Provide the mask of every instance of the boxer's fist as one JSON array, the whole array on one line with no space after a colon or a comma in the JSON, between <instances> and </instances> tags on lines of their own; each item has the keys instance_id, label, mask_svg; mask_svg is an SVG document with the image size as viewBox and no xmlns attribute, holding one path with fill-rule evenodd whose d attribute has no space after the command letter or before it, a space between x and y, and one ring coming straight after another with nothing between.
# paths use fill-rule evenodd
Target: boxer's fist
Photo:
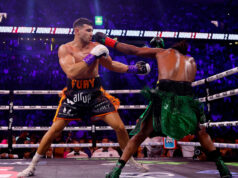
<instances>
[{"instance_id":1,"label":"boxer's fist","mask_svg":"<svg viewBox=\"0 0 238 178\"><path fill-rule=\"evenodd\" d=\"M150 65L147 63L143 61L138 61L135 65L131 65L128 67L128 71L126 72L131 73L143 75L146 75L150 73L151 69L150 70Z\"/></svg>"},{"instance_id":2,"label":"boxer's fist","mask_svg":"<svg viewBox=\"0 0 238 178\"><path fill-rule=\"evenodd\" d=\"M107 35L101 32L97 32L94 36L94 40L97 42L102 43L100 44L105 44L105 40L107 37Z\"/></svg>"},{"instance_id":3,"label":"boxer's fist","mask_svg":"<svg viewBox=\"0 0 238 178\"><path fill-rule=\"evenodd\" d=\"M107 35L101 32L97 32L94 36L94 39L95 41L105 45L109 47L115 48L117 43L117 41L108 37Z\"/></svg>"},{"instance_id":4,"label":"boxer's fist","mask_svg":"<svg viewBox=\"0 0 238 178\"><path fill-rule=\"evenodd\" d=\"M83 59L85 63L86 62L89 66L90 65L97 59L103 56L108 57L109 55L109 51L105 46L100 44L100 45L95 46L90 52L90 54L89 54Z\"/></svg>"},{"instance_id":5,"label":"boxer's fist","mask_svg":"<svg viewBox=\"0 0 238 178\"><path fill-rule=\"evenodd\" d=\"M95 56L97 58L99 58L103 56L108 57L109 55L109 51L105 46L100 44L101 45L98 45L91 50L90 53L91 54Z\"/></svg>"}]
</instances>

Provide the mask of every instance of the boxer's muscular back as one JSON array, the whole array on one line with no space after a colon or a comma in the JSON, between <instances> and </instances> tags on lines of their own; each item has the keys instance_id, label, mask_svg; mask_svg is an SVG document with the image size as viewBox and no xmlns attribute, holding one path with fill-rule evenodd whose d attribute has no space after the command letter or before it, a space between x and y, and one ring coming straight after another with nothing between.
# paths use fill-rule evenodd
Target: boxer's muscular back
<instances>
[{"instance_id":1,"label":"boxer's muscular back","mask_svg":"<svg viewBox=\"0 0 238 178\"><path fill-rule=\"evenodd\" d=\"M194 81L197 69L196 70L196 65L195 61L193 57L183 55L176 50L172 49L168 49L158 55L156 55L158 66L158 80L165 79L173 80L178 81L186 81L190 82Z\"/></svg>"}]
</instances>

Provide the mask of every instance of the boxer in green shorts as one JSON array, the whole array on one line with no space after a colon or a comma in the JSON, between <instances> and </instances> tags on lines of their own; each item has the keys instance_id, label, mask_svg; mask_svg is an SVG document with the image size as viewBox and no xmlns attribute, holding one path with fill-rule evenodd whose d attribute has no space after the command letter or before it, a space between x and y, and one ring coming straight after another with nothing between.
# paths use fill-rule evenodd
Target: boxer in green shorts
<instances>
[{"instance_id":1,"label":"boxer in green shorts","mask_svg":"<svg viewBox=\"0 0 238 178\"><path fill-rule=\"evenodd\" d=\"M139 146L148 136L166 135L178 140L189 134L197 134L199 140L202 146L207 153L207 156L215 162L221 177L233 177L221 158L219 150L217 151L210 137L207 133L205 127L199 126L199 123L203 123L205 120L205 116L198 102L193 100L191 84L194 80L197 72L196 63L193 57L187 55L188 44L184 41L176 43L169 49L163 49L163 41L159 38L155 38L151 41L155 44L152 48L142 47L142 48L116 41L106 36L105 34L99 32L95 34L95 39L100 43L113 48L123 53L143 57L153 58L157 61L158 69L158 81L157 88L153 89L145 89L144 92L147 97L150 101L149 105L140 118L135 130L132 131L133 136L128 143L121 157L118 161L116 165L110 173L105 176L108 178L118 178L123 167L128 160L135 152Z\"/></svg>"}]
</instances>

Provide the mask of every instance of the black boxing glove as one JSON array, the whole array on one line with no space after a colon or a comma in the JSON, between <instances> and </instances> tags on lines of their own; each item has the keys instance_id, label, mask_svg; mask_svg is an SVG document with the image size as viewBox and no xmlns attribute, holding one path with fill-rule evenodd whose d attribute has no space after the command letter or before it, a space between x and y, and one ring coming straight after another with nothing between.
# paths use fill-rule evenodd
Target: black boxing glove
<instances>
[{"instance_id":1,"label":"black boxing glove","mask_svg":"<svg viewBox=\"0 0 238 178\"><path fill-rule=\"evenodd\" d=\"M128 68L127 73L131 73L135 74L146 75L150 73L151 69L149 64L143 61L139 61L134 65L129 65Z\"/></svg>"},{"instance_id":2,"label":"black boxing glove","mask_svg":"<svg viewBox=\"0 0 238 178\"><path fill-rule=\"evenodd\" d=\"M105 34L101 32L97 32L94 36L94 39L95 41L107 46L113 48L115 48L118 42L115 40L111 38L110 38Z\"/></svg>"}]
</instances>

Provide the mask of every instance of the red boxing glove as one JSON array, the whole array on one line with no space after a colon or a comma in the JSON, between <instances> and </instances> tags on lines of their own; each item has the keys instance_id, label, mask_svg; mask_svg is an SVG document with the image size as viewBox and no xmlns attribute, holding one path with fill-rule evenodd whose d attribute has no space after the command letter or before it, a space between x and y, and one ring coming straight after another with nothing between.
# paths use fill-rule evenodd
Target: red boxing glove
<instances>
[{"instance_id":1,"label":"red boxing glove","mask_svg":"<svg viewBox=\"0 0 238 178\"><path fill-rule=\"evenodd\" d=\"M94 40L109 47L114 48L115 48L118 42L115 40L111 38L110 38L105 34L101 32L97 32L94 36Z\"/></svg>"}]
</instances>

